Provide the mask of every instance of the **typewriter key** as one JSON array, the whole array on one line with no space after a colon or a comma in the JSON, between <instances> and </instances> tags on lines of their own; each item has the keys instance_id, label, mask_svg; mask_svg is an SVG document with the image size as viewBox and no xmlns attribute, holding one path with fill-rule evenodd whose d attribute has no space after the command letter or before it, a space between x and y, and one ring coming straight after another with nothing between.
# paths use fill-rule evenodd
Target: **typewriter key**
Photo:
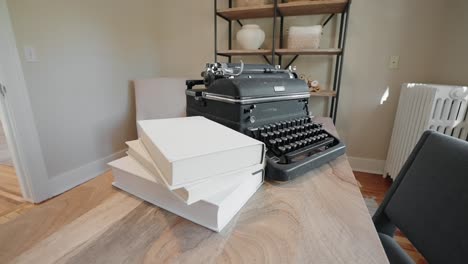
<instances>
[{"instance_id":1,"label":"typewriter key","mask_svg":"<svg viewBox=\"0 0 468 264\"><path fill-rule=\"evenodd\" d=\"M303 133L301 132L296 133L297 137L298 135L298 140L299 140L303 138Z\"/></svg>"},{"instance_id":2,"label":"typewriter key","mask_svg":"<svg viewBox=\"0 0 468 264\"><path fill-rule=\"evenodd\" d=\"M279 129L278 132L279 132L281 136L285 136L286 134L285 135L285 130L283 129Z\"/></svg>"},{"instance_id":3,"label":"typewriter key","mask_svg":"<svg viewBox=\"0 0 468 264\"><path fill-rule=\"evenodd\" d=\"M280 147L278 147L279 153L281 155L285 153L286 152L286 148L282 146Z\"/></svg>"},{"instance_id":4,"label":"typewriter key","mask_svg":"<svg viewBox=\"0 0 468 264\"><path fill-rule=\"evenodd\" d=\"M258 128L250 127L248 128L249 134L249 135L255 138L258 138L259 136L259 130Z\"/></svg>"},{"instance_id":5,"label":"typewriter key","mask_svg":"<svg viewBox=\"0 0 468 264\"><path fill-rule=\"evenodd\" d=\"M290 145L292 150L295 150L297 148L297 144L293 142L293 143L288 144Z\"/></svg>"},{"instance_id":6,"label":"typewriter key","mask_svg":"<svg viewBox=\"0 0 468 264\"><path fill-rule=\"evenodd\" d=\"M274 147L276 144L276 140L272 139L269 140L267 145L270 147Z\"/></svg>"}]
</instances>

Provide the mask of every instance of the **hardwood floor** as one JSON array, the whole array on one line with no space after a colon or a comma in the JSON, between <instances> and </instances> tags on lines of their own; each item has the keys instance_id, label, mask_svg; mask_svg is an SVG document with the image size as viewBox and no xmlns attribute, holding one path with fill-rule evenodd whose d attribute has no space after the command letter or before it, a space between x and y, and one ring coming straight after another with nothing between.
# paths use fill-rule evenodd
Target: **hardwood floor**
<instances>
[{"instance_id":1,"label":"hardwood floor","mask_svg":"<svg viewBox=\"0 0 468 264\"><path fill-rule=\"evenodd\" d=\"M9 221L13 219L26 209L30 207L31 205L24 201L22 197L21 192L18 181L16 175L14 167L5 165L0 165L0 224Z\"/></svg>"},{"instance_id":2,"label":"hardwood floor","mask_svg":"<svg viewBox=\"0 0 468 264\"><path fill-rule=\"evenodd\" d=\"M4 131L2 122L0 120L0 164L2 165L6 165L13 166L11 155L11 154L8 148L6 137Z\"/></svg>"},{"instance_id":3,"label":"hardwood floor","mask_svg":"<svg viewBox=\"0 0 468 264\"><path fill-rule=\"evenodd\" d=\"M363 196L370 197L374 197L379 205L383 200L387 191L390 187L393 181L389 178L384 178L380 175L354 171L354 175L361 185L361 192Z\"/></svg>"},{"instance_id":4,"label":"hardwood floor","mask_svg":"<svg viewBox=\"0 0 468 264\"><path fill-rule=\"evenodd\" d=\"M391 187L392 181L388 178L384 178L380 175L373 174L360 172L354 172L356 178L361 185L361 192L364 197L374 197L379 205L383 200L387 191ZM395 239L398 243L417 264L423 264L427 263L423 256L417 251L411 243L398 229L395 235Z\"/></svg>"},{"instance_id":5,"label":"hardwood floor","mask_svg":"<svg viewBox=\"0 0 468 264\"><path fill-rule=\"evenodd\" d=\"M33 206L21 212L21 217L0 224L0 263L7 263L42 241L53 235L59 229L66 228L70 225L74 226L79 232L71 235L84 237L91 230L86 230L78 228L81 217L88 218L85 214L95 212L97 207L106 208L110 211L104 215L108 217L107 221L111 223L121 218L118 212L114 212L113 207L117 210L121 209L119 204L127 205L128 209L133 209L138 203L136 199L131 196L121 194L114 188L110 188L112 181L112 175L110 171L103 175L47 201ZM106 225L101 223L99 219L95 219L93 224L101 227ZM135 201L135 205L128 206L132 201ZM39 222L41 228L37 227ZM117 215L108 215L114 213ZM121 212L126 212L127 209Z\"/></svg>"}]
</instances>

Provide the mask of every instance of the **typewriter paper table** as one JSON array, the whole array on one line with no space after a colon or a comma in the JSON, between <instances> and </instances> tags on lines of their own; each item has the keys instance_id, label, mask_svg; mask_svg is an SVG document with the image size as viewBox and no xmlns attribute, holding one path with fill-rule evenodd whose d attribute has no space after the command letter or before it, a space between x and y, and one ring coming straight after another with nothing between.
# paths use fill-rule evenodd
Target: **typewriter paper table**
<instances>
[{"instance_id":1,"label":"typewriter paper table","mask_svg":"<svg viewBox=\"0 0 468 264\"><path fill-rule=\"evenodd\" d=\"M63 209L63 217L57 220L50 213L38 226L37 221L39 211L62 207L60 200L44 204L44 208L31 211L17 220L22 224L8 223L0 226L0 240L5 239L9 248L0 258L6 261L20 255L17 261L27 263L31 260L37 263L63 262L70 263L141 263L254 263L388 263L346 156L342 157L290 182L280 184L266 182L225 229L220 233L216 233L112 188L109 183L99 187L97 193L82 198L81 204L95 203L96 207L61 227L46 223L53 221L58 225L74 212ZM319 119L330 132L336 133L330 119ZM99 201L99 197L105 194L110 196L104 200ZM68 207L74 205L70 201Z\"/></svg>"}]
</instances>

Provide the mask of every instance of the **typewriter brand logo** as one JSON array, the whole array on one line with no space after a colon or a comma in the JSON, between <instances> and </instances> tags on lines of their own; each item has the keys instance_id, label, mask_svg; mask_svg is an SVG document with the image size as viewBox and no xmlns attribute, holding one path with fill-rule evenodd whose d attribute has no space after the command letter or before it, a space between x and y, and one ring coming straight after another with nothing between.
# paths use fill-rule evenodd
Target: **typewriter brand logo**
<instances>
[{"instance_id":1,"label":"typewriter brand logo","mask_svg":"<svg viewBox=\"0 0 468 264\"><path fill-rule=\"evenodd\" d=\"M285 91L285 87L283 86L274 86L274 91L277 92L281 92Z\"/></svg>"}]
</instances>

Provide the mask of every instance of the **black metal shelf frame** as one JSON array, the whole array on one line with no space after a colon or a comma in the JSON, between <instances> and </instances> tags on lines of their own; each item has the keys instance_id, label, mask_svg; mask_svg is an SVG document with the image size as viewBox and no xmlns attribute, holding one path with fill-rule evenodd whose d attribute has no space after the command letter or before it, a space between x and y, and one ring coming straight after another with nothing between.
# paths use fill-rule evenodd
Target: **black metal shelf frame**
<instances>
[{"instance_id":1,"label":"black metal shelf frame","mask_svg":"<svg viewBox=\"0 0 468 264\"><path fill-rule=\"evenodd\" d=\"M331 98L329 114L335 124L338 109L338 105L340 94L342 72L343 62L343 58L345 51L347 28L349 14L350 0L339 17L340 21L338 41L338 48L341 49L341 53L335 55L336 57L334 69L333 85L332 90L337 93ZM275 57L278 56L278 64L281 66L283 62L283 55L279 54L276 54L276 47L275 43L276 37L277 17L280 21L279 40L279 48L282 49L284 45L284 20L285 16L281 13L278 5L280 0L274 0L273 24L271 60L265 55L261 55L269 65L275 65ZM218 16L228 23L228 33L229 37L228 44L228 49L232 50L232 20L219 14L218 15L217 4L218 0L214 0L214 58L217 62L218 56L227 57L229 62L232 62L232 55L218 53L217 34L218 27L217 22L217 18ZM288 68L301 54L295 54L294 57L282 68ZM322 24L324 28L336 14L329 14L329 15ZM228 0L228 7L232 9L232 0ZM239 19L235 21L242 27L243 25Z\"/></svg>"}]
</instances>

